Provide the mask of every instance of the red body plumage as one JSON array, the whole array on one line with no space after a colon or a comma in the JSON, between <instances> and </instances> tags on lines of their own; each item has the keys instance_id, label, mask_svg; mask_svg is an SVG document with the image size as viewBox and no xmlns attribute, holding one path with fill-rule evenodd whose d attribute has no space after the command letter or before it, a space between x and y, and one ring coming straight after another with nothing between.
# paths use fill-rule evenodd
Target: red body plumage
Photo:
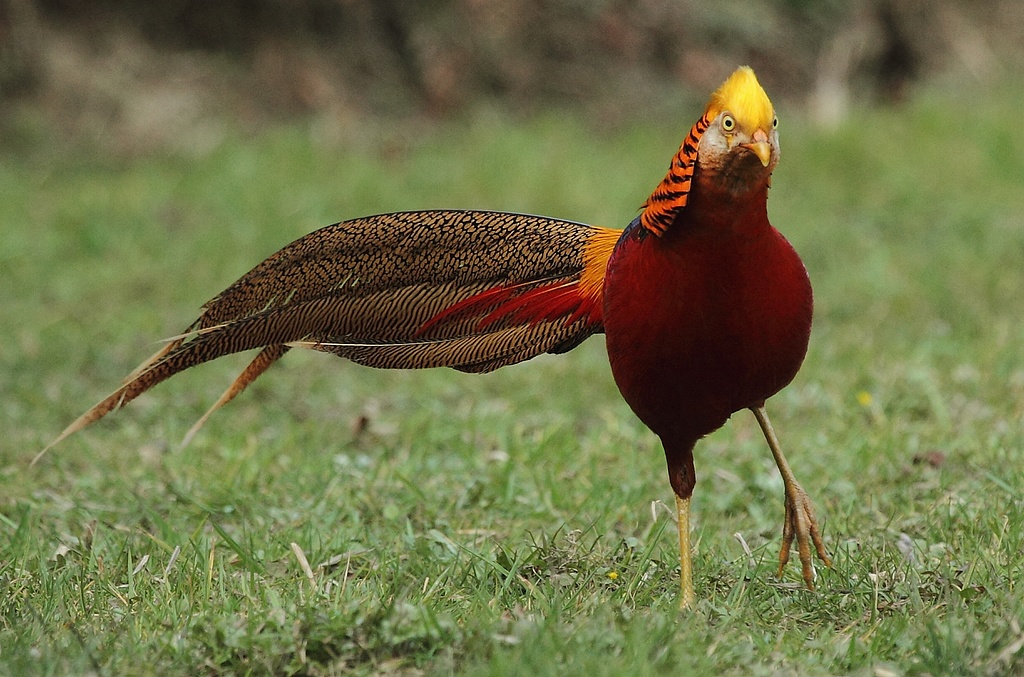
<instances>
[{"instance_id":1,"label":"red body plumage","mask_svg":"<svg viewBox=\"0 0 1024 677\"><path fill-rule=\"evenodd\" d=\"M733 412L760 405L793 379L806 353L811 324L812 294L806 271L795 251L766 218L767 183L744 200L718 201L716 210L701 209L701 201L712 198L695 189L690 195L690 204L664 236L655 236L636 224L623 235L610 260L604 284L604 321L609 358L617 385L636 415L662 439L669 466L670 480L678 496L689 497L694 483L692 448L698 439L722 426Z\"/></svg>"}]
</instances>

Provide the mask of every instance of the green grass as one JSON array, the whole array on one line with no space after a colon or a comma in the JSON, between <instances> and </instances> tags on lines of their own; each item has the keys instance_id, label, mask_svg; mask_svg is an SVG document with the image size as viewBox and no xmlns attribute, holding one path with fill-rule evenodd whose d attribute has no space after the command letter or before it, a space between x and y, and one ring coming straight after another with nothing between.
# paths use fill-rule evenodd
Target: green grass
<instances>
[{"instance_id":1,"label":"green grass","mask_svg":"<svg viewBox=\"0 0 1024 677\"><path fill-rule=\"evenodd\" d=\"M816 504L836 566L819 572L819 592L802 591L796 566L774 577L782 517L782 483L751 416L743 412L698 447L695 514L697 609L679 614L674 526L657 501L671 502L661 449L617 395L598 338L573 351L478 377L450 372L378 372L322 355L292 353L206 426L189 448L176 443L246 361L230 358L181 375L28 466L35 452L154 349L154 341L186 327L202 303L275 249L322 224L366 213L428 207L475 207L543 213L604 224L625 224L657 180L697 111L681 111L679 121L597 132L570 116L515 123L484 113L467 125L349 131L326 141L315 126L272 130L257 139L232 139L200 157L160 156L118 161L53 148L0 157L0 327L0 674L445 674L546 675L1003 674L1024 672L1024 141L1014 125L1021 89L1002 94L923 92L903 109L858 113L835 133L813 129L794 111L782 110L783 161L775 176L770 215L804 256L817 292L816 325L801 375L769 405L794 469Z\"/></svg>"}]
</instances>

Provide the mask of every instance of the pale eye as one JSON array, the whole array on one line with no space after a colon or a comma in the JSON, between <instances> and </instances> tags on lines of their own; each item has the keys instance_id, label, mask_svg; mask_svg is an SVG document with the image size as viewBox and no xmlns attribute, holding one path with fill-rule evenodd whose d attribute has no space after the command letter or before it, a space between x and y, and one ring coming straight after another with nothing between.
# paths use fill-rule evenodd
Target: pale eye
<instances>
[{"instance_id":1,"label":"pale eye","mask_svg":"<svg viewBox=\"0 0 1024 677\"><path fill-rule=\"evenodd\" d=\"M731 115L725 114L721 121L721 126L724 132L731 132L735 130L736 125L735 121Z\"/></svg>"},{"instance_id":2,"label":"pale eye","mask_svg":"<svg viewBox=\"0 0 1024 677\"><path fill-rule=\"evenodd\" d=\"M778 128L778 119L776 115L773 119L772 126L773 130Z\"/></svg>"}]
</instances>

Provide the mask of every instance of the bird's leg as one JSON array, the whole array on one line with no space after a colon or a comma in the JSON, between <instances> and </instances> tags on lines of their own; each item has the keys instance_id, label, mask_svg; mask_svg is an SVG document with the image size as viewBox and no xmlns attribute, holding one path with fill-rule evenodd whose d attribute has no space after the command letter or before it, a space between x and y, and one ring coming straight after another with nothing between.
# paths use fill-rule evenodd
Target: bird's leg
<instances>
[{"instance_id":1,"label":"bird's leg","mask_svg":"<svg viewBox=\"0 0 1024 677\"><path fill-rule=\"evenodd\" d=\"M802 567L802 575L808 590L814 590L814 571L811 561L810 545L812 541L818 556L826 566L831 566L831 561L825 549L809 497L796 480L784 456L763 404L758 407L751 408L762 430L783 479L786 497L782 547L779 558L779 573L780 578L789 559L791 546L795 538Z\"/></svg>"},{"instance_id":2,"label":"bird's leg","mask_svg":"<svg viewBox=\"0 0 1024 677\"><path fill-rule=\"evenodd\" d=\"M695 484L695 473L693 463L692 449L696 440L689 438L662 437L662 442L665 449L670 483L676 498L680 567L680 609L685 610L693 607L695 600L693 580L692 553L690 538L690 512L691 498Z\"/></svg>"},{"instance_id":3,"label":"bird's leg","mask_svg":"<svg viewBox=\"0 0 1024 677\"><path fill-rule=\"evenodd\" d=\"M692 571L692 551L690 541L690 497L684 499L676 495L680 561L680 582L681 588L680 609L685 610L693 607L695 600Z\"/></svg>"}]
</instances>

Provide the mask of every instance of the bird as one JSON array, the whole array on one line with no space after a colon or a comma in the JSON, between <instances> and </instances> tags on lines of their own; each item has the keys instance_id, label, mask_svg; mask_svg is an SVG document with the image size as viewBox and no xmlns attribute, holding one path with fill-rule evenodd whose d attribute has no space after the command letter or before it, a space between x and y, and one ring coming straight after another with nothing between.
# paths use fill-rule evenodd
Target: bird
<instances>
[{"instance_id":1,"label":"bird","mask_svg":"<svg viewBox=\"0 0 1024 677\"><path fill-rule=\"evenodd\" d=\"M698 441L743 409L752 410L783 479L785 510L778 574L781 578L795 541L805 587L815 589L811 547L826 566L831 566L811 501L790 470L764 403L794 379L808 350L814 299L807 271L794 248L767 220L767 194L779 157L778 116L751 67L737 68L717 89L671 160L668 172L623 230L540 216L483 210L405 211L351 219L318 229L283 247L202 306L199 317L129 375L118 389L76 419L41 453L177 373L228 354L258 349L255 357L185 437L186 444L212 413L229 402L294 347L327 352L370 367L411 369L445 367L468 373L487 372L546 353L565 354L595 334L604 333L611 374L627 405L662 442L676 505L680 557L679 606L695 606L689 509L696 481L693 452Z\"/></svg>"}]
</instances>

